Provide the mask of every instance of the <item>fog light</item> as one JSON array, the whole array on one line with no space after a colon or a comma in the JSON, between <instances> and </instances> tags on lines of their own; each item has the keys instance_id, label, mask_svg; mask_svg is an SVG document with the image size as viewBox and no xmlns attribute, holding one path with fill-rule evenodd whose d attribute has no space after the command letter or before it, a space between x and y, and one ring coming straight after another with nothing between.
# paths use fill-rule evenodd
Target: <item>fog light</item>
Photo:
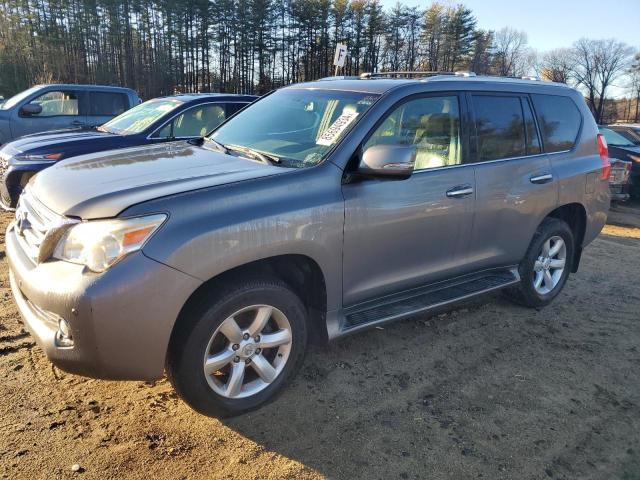
<instances>
[{"instance_id":1,"label":"fog light","mask_svg":"<svg viewBox=\"0 0 640 480\"><path fill-rule=\"evenodd\" d=\"M71 333L70 327L67 321L63 319L59 319L58 326L58 330L56 333L56 344L61 347L72 347L74 344L73 339Z\"/></svg>"}]
</instances>

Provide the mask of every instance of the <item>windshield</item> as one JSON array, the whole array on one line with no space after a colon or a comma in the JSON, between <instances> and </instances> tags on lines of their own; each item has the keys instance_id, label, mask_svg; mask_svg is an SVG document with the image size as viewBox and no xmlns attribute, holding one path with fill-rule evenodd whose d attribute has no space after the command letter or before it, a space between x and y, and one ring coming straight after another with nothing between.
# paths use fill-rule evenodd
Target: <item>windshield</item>
<instances>
[{"instance_id":1,"label":"windshield","mask_svg":"<svg viewBox=\"0 0 640 480\"><path fill-rule=\"evenodd\" d=\"M634 146L634 143L630 141L623 136L610 129L606 128L600 128L600 132L604 137L606 141L609 146Z\"/></svg>"},{"instance_id":2,"label":"windshield","mask_svg":"<svg viewBox=\"0 0 640 480\"><path fill-rule=\"evenodd\" d=\"M0 105L0 109L6 110L10 109L14 106L21 102L21 101L40 89L42 87L36 86L21 92L17 94L10 98Z\"/></svg>"},{"instance_id":3,"label":"windshield","mask_svg":"<svg viewBox=\"0 0 640 480\"><path fill-rule=\"evenodd\" d=\"M98 130L123 135L131 135L141 133L156 121L174 110L184 102L174 99L154 99L138 105L116 117L99 127Z\"/></svg>"},{"instance_id":4,"label":"windshield","mask_svg":"<svg viewBox=\"0 0 640 480\"><path fill-rule=\"evenodd\" d=\"M284 166L303 167L317 165L324 157L344 136L355 123L360 115L367 111L379 96L368 93L309 89L289 89L280 90L253 104L232 118L213 133L210 138L223 145L244 147L278 159Z\"/></svg>"}]
</instances>

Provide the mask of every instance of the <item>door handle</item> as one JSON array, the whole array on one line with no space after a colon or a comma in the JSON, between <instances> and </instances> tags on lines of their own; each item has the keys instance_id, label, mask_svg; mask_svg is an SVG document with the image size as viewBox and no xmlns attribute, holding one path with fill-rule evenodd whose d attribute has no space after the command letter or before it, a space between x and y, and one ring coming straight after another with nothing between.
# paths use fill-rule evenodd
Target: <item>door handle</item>
<instances>
[{"instance_id":1,"label":"door handle","mask_svg":"<svg viewBox=\"0 0 640 480\"><path fill-rule=\"evenodd\" d=\"M550 182L554 179L552 174L541 174L541 175L530 177L530 182L536 184L542 184Z\"/></svg>"},{"instance_id":2,"label":"door handle","mask_svg":"<svg viewBox=\"0 0 640 480\"><path fill-rule=\"evenodd\" d=\"M470 185L465 185L461 186L457 186L452 188L446 192L446 196L450 198L458 198L473 194L474 190Z\"/></svg>"}]
</instances>

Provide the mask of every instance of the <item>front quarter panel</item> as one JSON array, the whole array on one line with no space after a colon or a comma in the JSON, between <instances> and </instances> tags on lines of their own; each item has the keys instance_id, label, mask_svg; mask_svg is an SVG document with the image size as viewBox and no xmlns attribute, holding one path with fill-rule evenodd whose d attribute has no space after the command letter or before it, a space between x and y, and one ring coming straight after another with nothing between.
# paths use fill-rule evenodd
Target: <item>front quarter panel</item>
<instances>
[{"instance_id":1,"label":"front quarter panel","mask_svg":"<svg viewBox=\"0 0 640 480\"><path fill-rule=\"evenodd\" d=\"M189 192L143 203L123 211L122 217L160 212L168 212L170 218L143 249L145 255L204 281L211 279L231 269L254 261L276 256L294 254L307 256L316 262L323 273L327 290L327 306L329 310L337 308L341 300L342 274L342 242L344 215L344 204L340 188L341 170L328 161L316 167L295 170L285 174Z\"/></svg>"}]
</instances>

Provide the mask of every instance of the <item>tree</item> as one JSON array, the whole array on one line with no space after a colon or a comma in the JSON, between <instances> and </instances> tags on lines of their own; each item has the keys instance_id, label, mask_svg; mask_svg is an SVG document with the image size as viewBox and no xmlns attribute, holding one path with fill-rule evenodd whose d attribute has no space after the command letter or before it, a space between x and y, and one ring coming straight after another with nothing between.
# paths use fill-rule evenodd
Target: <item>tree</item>
<instances>
[{"instance_id":1,"label":"tree","mask_svg":"<svg viewBox=\"0 0 640 480\"><path fill-rule=\"evenodd\" d=\"M570 48L561 48L546 52L543 56L540 66L540 75L543 79L555 82L564 83L569 83L572 72L574 69L574 56Z\"/></svg>"},{"instance_id":2,"label":"tree","mask_svg":"<svg viewBox=\"0 0 640 480\"><path fill-rule=\"evenodd\" d=\"M633 50L625 44L612 39L604 40L592 40L583 38L575 43L573 50L573 62L572 75L578 85L586 91L587 100L597 122L602 121L607 90L629 67L631 57Z\"/></svg>"},{"instance_id":3,"label":"tree","mask_svg":"<svg viewBox=\"0 0 640 480\"><path fill-rule=\"evenodd\" d=\"M493 69L495 74L502 76L521 76L527 74L526 70L528 66L527 57L529 52L527 46L528 40L525 32L506 27L495 33L493 45Z\"/></svg>"}]
</instances>

